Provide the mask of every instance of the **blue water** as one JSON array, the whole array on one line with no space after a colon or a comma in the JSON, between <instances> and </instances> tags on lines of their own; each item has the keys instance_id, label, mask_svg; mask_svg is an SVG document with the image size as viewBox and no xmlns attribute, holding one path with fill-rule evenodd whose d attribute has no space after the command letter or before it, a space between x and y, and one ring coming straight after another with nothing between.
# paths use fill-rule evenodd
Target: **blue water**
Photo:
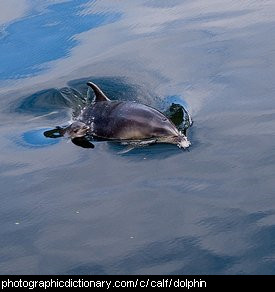
<instances>
[{"instance_id":1,"label":"blue water","mask_svg":"<svg viewBox=\"0 0 275 292\"><path fill-rule=\"evenodd\" d=\"M0 223L0 274L275 274L275 197L274 193L275 115L274 83L275 67L275 1L170 0L90 1L42 1L13 0L0 2L0 163ZM171 103L179 103L188 109L194 122L187 134L192 144L187 152L172 145L157 145L141 148L122 154L123 146L106 142L95 142L94 150L77 147L66 138L50 139L43 136L45 130L64 125L77 115L91 94L86 85L87 80L95 81L111 99L138 101L165 111Z\"/></svg>"}]
</instances>

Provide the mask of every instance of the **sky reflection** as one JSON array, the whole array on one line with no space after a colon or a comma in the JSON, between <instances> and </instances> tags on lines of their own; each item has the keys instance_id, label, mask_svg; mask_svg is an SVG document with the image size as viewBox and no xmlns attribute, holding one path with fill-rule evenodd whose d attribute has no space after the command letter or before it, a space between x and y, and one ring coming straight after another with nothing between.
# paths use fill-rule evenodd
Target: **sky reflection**
<instances>
[{"instance_id":1,"label":"sky reflection","mask_svg":"<svg viewBox=\"0 0 275 292\"><path fill-rule=\"evenodd\" d=\"M92 1L80 0L78 1L72 1L61 3L48 3L47 8L42 11L37 11L16 21L5 27L5 32L0 40L0 79L13 79L24 78L36 75L43 72L48 67L46 63L55 60L68 57L71 49L79 43L74 37L75 35L99 26L116 21L120 18L120 14L116 13L96 13L83 15L81 12L86 4Z\"/></svg>"},{"instance_id":2,"label":"sky reflection","mask_svg":"<svg viewBox=\"0 0 275 292\"><path fill-rule=\"evenodd\" d=\"M0 183L3 187L0 196L0 273L122 273L274 273L275 199L274 195L275 119L274 100L275 48L275 0L224 1L218 0L161 0L35 1L11 0L0 2L0 129L1 133L0 170ZM94 80L111 99L139 101L161 109L171 102L182 104L188 108L194 123L187 134L192 144L188 151L180 151L174 146L158 145L120 155L120 147L99 141L93 150L77 147L65 139L45 141L39 129L52 128L67 122L82 97L87 95L87 80ZM68 96L77 92L75 99L68 101Z\"/></svg>"}]
</instances>

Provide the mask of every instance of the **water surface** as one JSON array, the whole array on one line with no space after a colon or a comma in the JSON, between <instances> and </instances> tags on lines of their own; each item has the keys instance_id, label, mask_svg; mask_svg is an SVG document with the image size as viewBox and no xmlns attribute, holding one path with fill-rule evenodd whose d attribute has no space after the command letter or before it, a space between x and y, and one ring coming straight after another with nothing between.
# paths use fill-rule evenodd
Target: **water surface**
<instances>
[{"instance_id":1,"label":"water surface","mask_svg":"<svg viewBox=\"0 0 275 292\"><path fill-rule=\"evenodd\" d=\"M274 76L275 44L274 1L222 1L218 0L156 1L117 1L113 0L43 1L12 0L0 2L0 133L1 137L0 166L1 199L0 212L0 274L275 274L275 205L274 188L275 126ZM79 110L87 93L86 80L96 82L111 99L134 100L164 110L175 101L185 106L191 113L194 123L187 133L192 143L189 151L182 151L172 145L156 145L121 154L121 146L104 142L97 142L94 149L84 149L76 146L65 139L47 139L41 134L47 129L66 124Z\"/></svg>"}]
</instances>

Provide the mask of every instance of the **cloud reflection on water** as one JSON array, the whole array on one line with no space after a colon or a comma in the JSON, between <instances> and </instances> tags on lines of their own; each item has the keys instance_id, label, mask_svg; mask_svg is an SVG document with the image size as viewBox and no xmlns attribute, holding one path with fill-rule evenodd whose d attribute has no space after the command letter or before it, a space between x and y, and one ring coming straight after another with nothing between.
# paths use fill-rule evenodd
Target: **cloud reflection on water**
<instances>
[{"instance_id":1,"label":"cloud reflection on water","mask_svg":"<svg viewBox=\"0 0 275 292\"><path fill-rule=\"evenodd\" d=\"M9 79L18 79L30 77L43 73L44 70L48 68L47 62L65 58L68 57L72 48L78 45L78 41L74 36L80 33L105 24L119 20L120 14L110 13L97 13L86 15L78 15L87 0L81 0L79 1L51 2L41 11L32 12L32 15L24 17L9 24L5 29L6 34L2 39L0 45L0 61L1 65L0 74L0 79L4 80Z\"/></svg>"},{"instance_id":2,"label":"cloud reflection on water","mask_svg":"<svg viewBox=\"0 0 275 292\"><path fill-rule=\"evenodd\" d=\"M184 273L245 273L274 272L274 249L271 245L274 234L274 121L274 1L223 1L211 0L169 1L111 1L104 0L83 3L77 17L87 19L95 14L122 15L114 22L83 31L81 27L72 33L73 46L68 46L64 55L52 61L42 60L36 76L3 81L1 105L1 137L1 182L7 195L2 194L1 241L4 258L0 266L1 271L22 272L28 266L32 272L51 273L77 272ZM158 159L147 159L153 152L147 148L138 155L119 156L103 142L91 152L65 142L33 151L25 148L19 151L7 138L11 133L27 131L35 125L45 127L49 117L27 124L26 119L32 118L36 111L19 115L12 106L9 111L4 111L10 102L16 101L28 107L33 98L24 99L44 90L72 85L82 87L82 81L89 76L105 80L102 84L112 89L111 79L121 77L126 78L128 83L137 86L140 93L153 103L156 96L159 100L174 96L183 98L192 110L194 119L192 147L183 154L167 148L155 148ZM10 222L20 217L25 224L16 226ZM45 29L50 32L58 22L52 21ZM60 114L50 121L56 123ZM75 4L73 0L63 5ZM78 79L80 83L68 82Z\"/></svg>"}]
</instances>

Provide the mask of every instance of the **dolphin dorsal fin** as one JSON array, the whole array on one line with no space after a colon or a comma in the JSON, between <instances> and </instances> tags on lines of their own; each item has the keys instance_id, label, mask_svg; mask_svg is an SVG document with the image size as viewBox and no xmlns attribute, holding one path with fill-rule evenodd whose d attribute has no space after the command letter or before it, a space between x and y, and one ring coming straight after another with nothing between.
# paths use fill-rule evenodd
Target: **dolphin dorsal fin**
<instances>
[{"instance_id":1,"label":"dolphin dorsal fin","mask_svg":"<svg viewBox=\"0 0 275 292\"><path fill-rule=\"evenodd\" d=\"M91 82L87 82L87 85L92 88L95 94L95 97L94 102L106 101L110 101L110 100L102 91L98 86Z\"/></svg>"}]
</instances>

